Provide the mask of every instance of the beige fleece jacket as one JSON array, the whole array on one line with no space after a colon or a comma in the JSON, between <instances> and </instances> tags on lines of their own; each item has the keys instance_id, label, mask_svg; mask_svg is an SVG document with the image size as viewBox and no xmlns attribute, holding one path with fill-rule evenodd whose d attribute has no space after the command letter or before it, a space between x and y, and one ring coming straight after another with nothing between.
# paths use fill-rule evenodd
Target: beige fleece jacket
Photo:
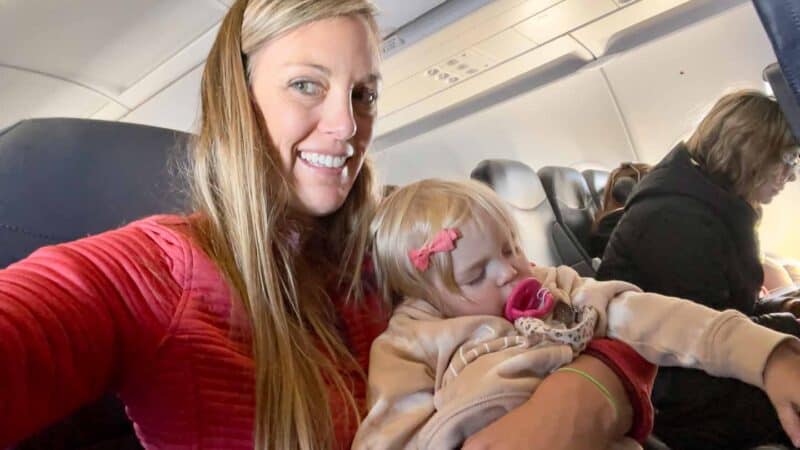
<instances>
[{"instance_id":1,"label":"beige fleece jacket","mask_svg":"<svg viewBox=\"0 0 800 450\"><path fill-rule=\"evenodd\" d=\"M353 449L455 449L468 437L529 399L544 376L574 360L573 352L568 345L544 343L521 336L510 322L501 317L473 316L446 318L425 300L408 299L395 310L387 329L373 344L370 356L368 403L370 409L355 438ZM596 336L606 335L625 342L653 364L697 368L717 376L732 377L763 388L763 371L768 357L777 344L790 337L757 325L735 310L719 312L686 300L642 292L631 284L616 281L602 282L580 277L569 267L549 268L535 267L534 276L546 286L574 305L592 305L600 314ZM628 438L615 442L612 448L641 448Z\"/></svg>"}]
</instances>

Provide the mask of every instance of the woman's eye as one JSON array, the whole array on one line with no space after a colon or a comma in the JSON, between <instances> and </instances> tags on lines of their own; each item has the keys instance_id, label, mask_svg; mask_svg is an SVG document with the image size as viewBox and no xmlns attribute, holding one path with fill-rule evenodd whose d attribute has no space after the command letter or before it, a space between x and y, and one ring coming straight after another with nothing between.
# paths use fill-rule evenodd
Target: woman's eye
<instances>
[{"instance_id":1,"label":"woman's eye","mask_svg":"<svg viewBox=\"0 0 800 450\"><path fill-rule=\"evenodd\" d=\"M319 95L321 93L321 89L319 85L311 81L305 80L298 80L291 83L291 87L295 90L299 92L304 95L313 96Z\"/></svg>"}]
</instances>

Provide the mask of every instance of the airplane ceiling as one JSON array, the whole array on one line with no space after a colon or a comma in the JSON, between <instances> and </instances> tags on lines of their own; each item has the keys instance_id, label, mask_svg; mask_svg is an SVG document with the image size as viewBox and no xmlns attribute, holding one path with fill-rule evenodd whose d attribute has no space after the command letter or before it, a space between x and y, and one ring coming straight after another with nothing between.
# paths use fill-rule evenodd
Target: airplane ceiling
<instances>
[{"instance_id":1,"label":"airplane ceiling","mask_svg":"<svg viewBox=\"0 0 800 450\"><path fill-rule=\"evenodd\" d=\"M204 61L220 22L233 0L18 0L3 0L0 4L0 69L0 130L24 118L49 116L93 117L117 120L133 114L151 98L198 69ZM446 0L375 0L381 14L377 20L385 37Z\"/></svg>"},{"instance_id":2,"label":"airplane ceiling","mask_svg":"<svg viewBox=\"0 0 800 450\"><path fill-rule=\"evenodd\" d=\"M571 73L590 63L596 63L638 45L747 2L735 0L374 0L381 11L378 21L385 41L384 87L379 105L380 120L376 129L376 149L402 139L415 123L514 81L538 79L541 83ZM198 88L203 65L221 20L233 0L0 0L0 71L0 130L24 118L54 116L81 117L136 122L189 131L194 128L199 102Z\"/></svg>"}]
</instances>

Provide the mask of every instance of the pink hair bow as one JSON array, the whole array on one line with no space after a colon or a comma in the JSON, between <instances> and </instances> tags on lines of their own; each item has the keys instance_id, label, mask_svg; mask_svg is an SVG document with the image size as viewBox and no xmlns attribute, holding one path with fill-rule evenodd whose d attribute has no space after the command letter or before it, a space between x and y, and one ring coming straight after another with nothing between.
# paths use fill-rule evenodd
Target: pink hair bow
<instances>
[{"instance_id":1,"label":"pink hair bow","mask_svg":"<svg viewBox=\"0 0 800 450\"><path fill-rule=\"evenodd\" d=\"M445 228L437 233L431 242L418 249L409 251L408 256L414 267L423 272L428 269L431 255L440 252L452 251L455 247L455 242L460 236L460 232L455 228Z\"/></svg>"}]
</instances>

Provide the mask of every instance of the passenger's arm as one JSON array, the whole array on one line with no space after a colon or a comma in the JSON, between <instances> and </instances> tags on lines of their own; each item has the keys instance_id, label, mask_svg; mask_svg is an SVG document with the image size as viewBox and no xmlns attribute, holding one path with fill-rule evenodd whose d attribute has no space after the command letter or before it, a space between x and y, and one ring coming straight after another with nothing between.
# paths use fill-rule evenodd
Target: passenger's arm
<instances>
[{"instance_id":1,"label":"passenger's arm","mask_svg":"<svg viewBox=\"0 0 800 450\"><path fill-rule=\"evenodd\" d=\"M170 284L169 269L158 263L164 259L151 247L143 247L134 239L107 234L61 246L42 249L27 259L0 272L0 413L0 448L10 445L100 396L120 383L129 364L146 357L147 348L155 348L157 330L149 324L157 323L159 309L148 309L141 300L141 286L146 286L152 296L167 298L176 287ZM152 274L162 271L166 274L163 280L151 280Z\"/></svg>"}]
</instances>

